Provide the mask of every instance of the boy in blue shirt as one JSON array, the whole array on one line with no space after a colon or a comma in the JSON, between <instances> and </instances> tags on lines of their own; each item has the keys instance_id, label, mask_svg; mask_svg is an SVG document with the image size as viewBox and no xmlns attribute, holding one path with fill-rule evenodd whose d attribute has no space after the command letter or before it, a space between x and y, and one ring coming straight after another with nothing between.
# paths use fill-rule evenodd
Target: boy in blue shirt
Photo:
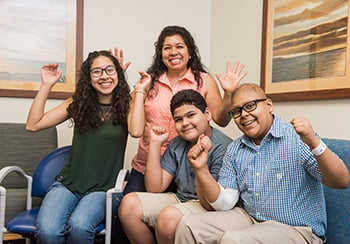
<instances>
[{"instance_id":1,"label":"boy in blue shirt","mask_svg":"<svg viewBox=\"0 0 350 244\"><path fill-rule=\"evenodd\" d=\"M204 98L197 91L189 89L190 90L182 90L173 96L170 106L178 136L171 141L162 157L160 153L162 143L166 142L168 135L168 130L160 126L154 126L150 133L150 144L145 173L145 184L147 192L128 193L122 200L119 210L119 217L121 221L125 232L132 243L155 243L153 232L154 229L158 243L172 243L174 234L178 223L184 214L202 212L207 211L201 205L198 200L201 196L201 190L196 185L196 178L192 168L187 159L187 154L191 147L201 139L201 149L210 148L207 164L211 175L215 180L217 178L227 146L232 140L222 132L210 126L211 117L211 113ZM163 193L174 180L177 186L176 193Z\"/></svg>"},{"instance_id":2,"label":"boy in blue shirt","mask_svg":"<svg viewBox=\"0 0 350 244\"><path fill-rule=\"evenodd\" d=\"M218 243L222 244L231 243L321 243L325 240L326 224L326 208L322 184L335 188L347 188L349 183L349 173L343 161L329 149L315 133L309 121L305 118L294 118L289 122L285 122L273 113L273 103L259 86L255 84L242 84L233 92L232 108L229 113L237 126L244 134L228 146L219 175L218 179L213 179L209 173L206 164L208 154L206 150L199 150L200 144L194 145L187 155L197 177L197 187L201 189L204 197L200 199L202 204L209 210L217 210L193 215L184 215L176 231L175 243ZM242 204L236 204L239 198Z\"/></svg>"}]
</instances>

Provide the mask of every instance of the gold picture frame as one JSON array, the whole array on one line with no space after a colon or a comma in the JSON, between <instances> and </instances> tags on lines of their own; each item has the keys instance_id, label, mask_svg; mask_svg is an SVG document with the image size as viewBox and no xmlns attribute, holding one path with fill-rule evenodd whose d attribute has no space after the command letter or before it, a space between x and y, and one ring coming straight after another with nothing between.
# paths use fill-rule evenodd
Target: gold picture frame
<instances>
[{"instance_id":1,"label":"gold picture frame","mask_svg":"<svg viewBox=\"0 0 350 244\"><path fill-rule=\"evenodd\" d=\"M275 101L309 100L350 98L350 66L349 13L349 0L326 0L317 2L309 0L292 1L272 0L264 0L263 8L262 46L261 67L261 85L267 95Z\"/></svg>"},{"instance_id":2,"label":"gold picture frame","mask_svg":"<svg viewBox=\"0 0 350 244\"><path fill-rule=\"evenodd\" d=\"M60 81L55 84L50 94L50 98L64 99L71 95L74 91L79 69L82 61L83 47L83 0L59 0L51 1L43 0L23 1L11 0L11 1L0 1L0 9L3 9L2 17L3 34L0 43L0 96L5 97L34 97L41 85L40 70L43 64L50 63L58 63L62 74Z\"/></svg>"}]
</instances>

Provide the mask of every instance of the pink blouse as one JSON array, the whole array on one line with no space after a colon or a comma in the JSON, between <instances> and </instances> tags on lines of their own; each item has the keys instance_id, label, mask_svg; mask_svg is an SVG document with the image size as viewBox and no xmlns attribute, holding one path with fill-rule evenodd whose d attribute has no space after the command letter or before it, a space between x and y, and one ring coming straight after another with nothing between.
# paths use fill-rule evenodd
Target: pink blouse
<instances>
[{"instance_id":1,"label":"pink blouse","mask_svg":"<svg viewBox=\"0 0 350 244\"><path fill-rule=\"evenodd\" d=\"M146 162L147 161L149 144L149 137L151 126L160 125L169 130L169 134L168 141L162 145L161 154L163 154L171 139L177 135L170 109L170 102L173 95L182 90L187 89L194 89L201 93L204 98L205 96L205 84L208 74L201 72L202 86L198 88L198 86L191 69L188 69L183 78L179 79L176 84L172 88L165 72L159 79L155 81L154 88L154 96L151 92L151 96L147 96L144 103L145 117L145 127L143 135L139 138L139 144L137 153L134 157L131 164L134 169L144 174Z\"/></svg>"}]
</instances>

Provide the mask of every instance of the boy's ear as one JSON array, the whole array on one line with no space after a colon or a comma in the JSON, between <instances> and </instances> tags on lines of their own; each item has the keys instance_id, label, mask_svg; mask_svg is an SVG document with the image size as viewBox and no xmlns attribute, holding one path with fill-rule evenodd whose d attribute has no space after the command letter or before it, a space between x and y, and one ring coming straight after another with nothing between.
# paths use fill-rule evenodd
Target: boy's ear
<instances>
[{"instance_id":1,"label":"boy's ear","mask_svg":"<svg viewBox=\"0 0 350 244\"><path fill-rule=\"evenodd\" d=\"M271 113L273 112L273 103L271 99L267 98L267 103L270 114Z\"/></svg>"},{"instance_id":2,"label":"boy's ear","mask_svg":"<svg viewBox=\"0 0 350 244\"><path fill-rule=\"evenodd\" d=\"M206 115L208 121L210 121L212 119L212 115L210 110L209 107L206 107L205 111L204 112Z\"/></svg>"}]
</instances>

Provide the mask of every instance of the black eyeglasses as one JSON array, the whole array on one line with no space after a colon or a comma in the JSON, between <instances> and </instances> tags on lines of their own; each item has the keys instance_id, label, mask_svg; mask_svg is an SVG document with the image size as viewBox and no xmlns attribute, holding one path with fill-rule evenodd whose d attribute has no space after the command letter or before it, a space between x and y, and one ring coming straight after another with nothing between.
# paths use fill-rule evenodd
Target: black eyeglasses
<instances>
[{"instance_id":1,"label":"black eyeglasses","mask_svg":"<svg viewBox=\"0 0 350 244\"><path fill-rule=\"evenodd\" d=\"M257 103L260 102L268 100L266 99L268 98L264 98L262 99L258 99L250 101L244 104L243 106L235 108L228 112L231 118L235 119L240 117L242 113L242 110L249 112L254 111L257 107Z\"/></svg>"},{"instance_id":2,"label":"black eyeglasses","mask_svg":"<svg viewBox=\"0 0 350 244\"><path fill-rule=\"evenodd\" d=\"M114 65L110 65L104 68L97 67L90 70L91 74L94 78L99 78L101 75L102 77L103 71L105 71L107 75L114 75L116 73L116 69Z\"/></svg>"}]
</instances>

